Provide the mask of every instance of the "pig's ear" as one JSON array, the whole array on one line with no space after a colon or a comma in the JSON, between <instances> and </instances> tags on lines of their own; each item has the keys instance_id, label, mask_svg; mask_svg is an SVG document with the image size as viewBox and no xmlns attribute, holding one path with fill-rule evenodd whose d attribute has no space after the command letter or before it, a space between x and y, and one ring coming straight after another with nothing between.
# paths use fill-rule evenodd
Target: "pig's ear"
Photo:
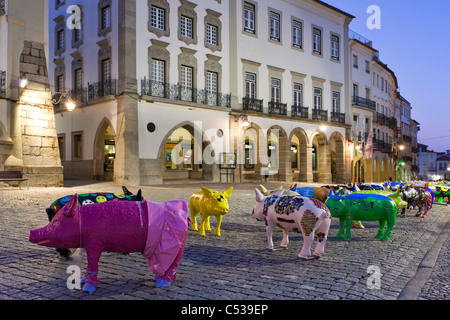
<instances>
[{"instance_id":1,"label":"pig's ear","mask_svg":"<svg viewBox=\"0 0 450 320\"><path fill-rule=\"evenodd\" d=\"M74 217L78 210L78 205L79 199L78 194L74 194L71 199L65 206L64 216L69 217L69 218Z\"/></svg>"},{"instance_id":2,"label":"pig's ear","mask_svg":"<svg viewBox=\"0 0 450 320\"><path fill-rule=\"evenodd\" d=\"M230 198L231 196L232 190L233 192L233 187L230 187L230 188L224 191L223 194L224 194L226 198Z\"/></svg>"},{"instance_id":3,"label":"pig's ear","mask_svg":"<svg viewBox=\"0 0 450 320\"><path fill-rule=\"evenodd\" d=\"M279 196L283 195L284 191L283 189L280 189L278 190L271 195L275 195Z\"/></svg>"},{"instance_id":4,"label":"pig's ear","mask_svg":"<svg viewBox=\"0 0 450 320\"><path fill-rule=\"evenodd\" d=\"M137 194L136 199L136 201L140 201L139 202L143 201L142 192L142 190L140 189Z\"/></svg>"},{"instance_id":5,"label":"pig's ear","mask_svg":"<svg viewBox=\"0 0 450 320\"><path fill-rule=\"evenodd\" d=\"M207 188L202 186L201 189L203 194L207 197L212 197L212 191Z\"/></svg>"},{"instance_id":6,"label":"pig's ear","mask_svg":"<svg viewBox=\"0 0 450 320\"><path fill-rule=\"evenodd\" d=\"M264 186L260 184L260 189L263 194L266 194L268 191Z\"/></svg>"},{"instance_id":7,"label":"pig's ear","mask_svg":"<svg viewBox=\"0 0 450 320\"><path fill-rule=\"evenodd\" d=\"M262 202L264 199L264 195L256 188L255 187L256 197L256 201L258 202Z\"/></svg>"}]
</instances>

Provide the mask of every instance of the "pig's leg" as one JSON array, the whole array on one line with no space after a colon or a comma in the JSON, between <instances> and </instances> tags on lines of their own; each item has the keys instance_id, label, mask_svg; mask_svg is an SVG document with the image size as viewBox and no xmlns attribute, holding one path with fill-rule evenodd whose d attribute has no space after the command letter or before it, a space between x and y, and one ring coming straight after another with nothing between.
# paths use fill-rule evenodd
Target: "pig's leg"
<instances>
[{"instance_id":1,"label":"pig's leg","mask_svg":"<svg viewBox=\"0 0 450 320\"><path fill-rule=\"evenodd\" d=\"M192 230L194 231L198 231L197 217L198 213L198 212L192 204L191 201L189 204L190 212L192 220Z\"/></svg>"},{"instance_id":2,"label":"pig's leg","mask_svg":"<svg viewBox=\"0 0 450 320\"><path fill-rule=\"evenodd\" d=\"M169 268L162 277L155 277L155 279L158 282L154 285L159 288L168 287L169 287L172 281L175 280L176 276L177 269L183 257L185 248L185 243L187 238L188 232L188 230L186 230L184 240L175 259L172 263Z\"/></svg>"},{"instance_id":3,"label":"pig's leg","mask_svg":"<svg viewBox=\"0 0 450 320\"><path fill-rule=\"evenodd\" d=\"M374 238L381 239L385 233L385 229L387 222L388 221L384 218L381 218L379 221L379 230L377 234L376 234Z\"/></svg>"},{"instance_id":4,"label":"pig's leg","mask_svg":"<svg viewBox=\"0 0 450 320\"><path fill-rule=\"evenodd\" d=\"M270 219L269 221L267 221L266 231L267 237L267 245L266 249L271 250L273 250L273 241L272 237L273 233L273 230L275 226L274 221L273 223Z\"/></svg>"},{"instance_id":5,"label":"pig's leg","mask_svg":"<svg viewBox=\"0 0 450 320\"><path fill-rule=\"evenodd\" d=\"M218 215L216 216L217 220L217 224L215 234L217 236L221 236L221 225L223 216L222 215Z\"/></svg>"},{"instance_id":6,"label":"pig's leg","mask_svg":"<svg viewBox=\"0 0 450 320\"><path fill-rule=\"evenodd\" d=\"M318 238L316 247L314 252L313 255L318 256L322 255L324 252L325 246L327 239L328 234L331 223L331 219L327 218L325 218L319 225L315 232L316 233Z\"/></svg>"},{"instance_id":7,"label":"pig's leg","mask_svg":"<svg viewBox=\"0 0 450 320\"><path fill-rule=\"evenodd\" d=\"M284 229L282 230L283 232L283 239L280 245L281 248L285 248L285 250L288 246L289 242L289 231Z\"/></svg>"},{"instance_id":8,"label":"pig's leg","mask_svg":"<svg viewBox=\"0 0 450 320\"><path fill-rule=\"evenodd\" d=\"M350 240L351 238L351 228L352 224L351 222L353 221L353 217L348 217L344 220L345 222L345 233L344 240Z\"/></svg>"},{"instance_id":9,"label":"pig's leg","mask_svg":"<svg viewBox=\"0 0 450 320\"><path fill-rule=\"evenodd\" d=\"M207 214L199 213L201 214L200 231L200 235L202 236L206 236L205 230L205 226L207 221L209 217L209 216L205 215Z\"/></svg>"},{"instance_id":10,"label":"pig's leg","mask_svg":"<svg viewBox=\"0 0 450 320\"><path fill-rule=\"evenodd\" d=\"M337 236L336 234L336 238L342 238L344 237L345 229L345 218L341 217L340 219L339 217L339 230Z\"/></svg>"},{"instance_id":11,"label":"pig's leg","mask_svg":"<svg viewBox=\"0 0 450 320\"><path fill-rule=\"evenodd\" d=\"M312 232L307 236L304 231L303 229L302 231L304 242L302 249L302 250L298 256L299 258L304 259L311 259L310 255L311 253L311 247L314 240L314 232Z\"/></svg>"},{"instance_id":12,"label":"pig's leg","mask_svg":"<svg viewBox=\"0 0 450 320\"><path fill-rule=\"evenodd\" d=\"M210 216L208 216L206 221L205 224L205 231L211 231L210 220Z\"/></svg>"},{"instance_id":13,"label":"pig's leg","mask_svg":"<svg viewBox=\"0 0 450 320\"><path fill-rule=\"evenodd\" d=\"M87 271L85 278L85 284L83 288L83 291L91 293L95 292L98 282L97 273L98 275L98 263L100 259L101 254L103 250L101 249L86 249L87 258L88 262Z\"/></svg>"}]
</instances>

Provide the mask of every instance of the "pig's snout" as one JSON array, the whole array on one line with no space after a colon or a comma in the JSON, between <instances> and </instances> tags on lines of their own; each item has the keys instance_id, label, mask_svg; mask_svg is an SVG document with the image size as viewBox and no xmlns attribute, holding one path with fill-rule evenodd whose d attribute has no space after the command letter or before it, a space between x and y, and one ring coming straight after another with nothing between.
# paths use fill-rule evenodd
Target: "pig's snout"
<instances>
[{"instance_id":1,"label":"pig's snout","mask_svg":"<svg viewBox=\"0 0 450 320\"><path fill-rule=\"evenodd\" d=\"M39 240L38 241L39 237L38 234L38 230L31 230L29 234L28 240L32 243L37 244Z\"/></svg>"},{"instance_id":2,"label":"pig's snout","mask_svg":"<svg viewBox=\"0 0 450 320\"><path fill-rule=\"evenodd\" d=\"M32 243L45 246L48 241L45 239L42 228L37 230L34 230L30 231L29 236L29 241Z\"/></svg>"}]
</instances>

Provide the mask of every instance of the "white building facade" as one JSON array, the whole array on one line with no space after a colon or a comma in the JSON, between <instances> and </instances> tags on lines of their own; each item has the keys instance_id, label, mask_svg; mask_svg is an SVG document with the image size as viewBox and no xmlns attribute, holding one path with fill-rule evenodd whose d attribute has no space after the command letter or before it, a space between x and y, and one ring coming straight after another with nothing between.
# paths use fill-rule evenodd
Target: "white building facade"
<instances>
[{"instance_id":1,"label":"white building facade","mask_svg":"<svg viewBox=\"0 0 450 320\"><path fill-rule=\"evenodd\" d=\"M351 124L351 91L349 66L348 26L353 17L320 1L216 1L156 0L142 1L104 0L98 1L51 1L49 22L50 38L51 83L56 97L63 95L55 114L65 176L115 180L119 183L152 184L175 180L196 179L218 181L222 178L219 165L224 153L232 156L234 173L227 178L252 181L271 180L321 182L350 182L352 145L348 140ZM75 100L77 108L71 112L65 106L68 99ZM80 17L80 29L66 23Z\"/></svg>"}]
</instances>

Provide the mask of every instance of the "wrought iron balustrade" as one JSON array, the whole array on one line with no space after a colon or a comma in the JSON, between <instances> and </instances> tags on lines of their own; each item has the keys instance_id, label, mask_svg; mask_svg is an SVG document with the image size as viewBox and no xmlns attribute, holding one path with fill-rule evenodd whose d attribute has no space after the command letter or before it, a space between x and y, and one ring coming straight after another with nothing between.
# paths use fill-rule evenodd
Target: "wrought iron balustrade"
<instances>
[{"instance_id":1,"label":"wrought iron balustrade","mask_svg":"<svg viewBox=\"0 0 450 320\"><path fill-rule=\"evenodd\" d=\"M89 101L104 97L111 96L115 96L116 94L116 85L117 81L114 79L110 79L108 80L91 84L88 84L88 92L87 96Z\"/></svg>"},{"instance_id":2,"label":"wrought iron balustrade","mask_svg":"<svg viewBox=\"0 0 450 320\"><path fill-rule=\"evenodd\" d=\"M5 0L0 0L0 16L5 15L6 13Z\"/></svg>"},{"instance_id":3,"label":"wrought iron balustrade","mask_svg":"<svg viewBox=\"0 0 450 320\"><path fill-rule=\"evenodd\" d=\"M6 72L4 71L0 71L0 94L2 94L6 93Z\"/></svg>"},{"instance_id":4,"label":"wrought iron balustrade","mask_svg":"<svg viewBox=\"0 0 450 320\"><path fill-rule=\"evenodd\" d=\"M327 110L323 110L314 108L313 110L312 108L312 118L313 120L328 121L328 112Z\"/></svg>"},{"instance_id":5,"label":"wrought iron balustrade","mask_svg":"<svg viewBox=\"0 0 450 320\"><path fill-rule=\"evenodd\" d=\"M150 80L144 79L141 82L141 95L151 97L161 98L178 101L183 101L219 107L230 108L230 95L217 92L213 92L206 90L201 90L194 88L182 86L178 84L172 84Z\"/></svg>"},{"instance_id":6,"label":"wrought iron balustrade","mask_svg":"<svg viewBox=\"0 0 450 320\"><path fill-rule=\"evenodd\" d=\"M333 112L331 112L331 122L344 123L345 123L346 118L345 117L345 113Z\"/></svg>"},{"instance_id":7,"label":"wrought iron balustrade","mask_svg":"<svg viewBox=\"0 0 450 320\"><path fill-rule=\"evenodd\" d=\"M375 111L376 109L376 102L362 97L357 96L353 96L353 105L355 105Z\"/></svg>"},{"instance_id":8,"label":"wrought iron balustrade","mask_svg":"<svg viewBox=\"0 0 450 320\"><path fill-rule=\"evenodd\" d=\"M269 114L283 115L287 115L287 104L279 102L271 101L269 103Z\"/></svg>"},{"instance_id":9,"label":"wrought iron balustrade","mask_svg":"<svg viewBox=\"0 0 450 320\"><path fill-rule=\"evenodd\" d=\"M395 118L391 117L389 117L381 113L377 112L375 116L373 121L380 124L384 125L391 128L391 129L396 130L397 128L397 121Z\"/></svg>"},{"instance_id":10,"label":"wrought iron balustrade","mask_svg":"<svg viewBox=\"0 0 450 320\"><path fill-rule=\"evenodd\" d=\"M373 140L373 146L374 150L378 150L387 153L392 153L392 144L389 143L382 140L374 139Z\"/></svg>"},{"instance_id":11,"label":"wrought iron balustrade","mask_svg":"<svg viewBox=\"0 0 450 320\"><path fill-rule=\"evenodd\" d=\"M243 100L243 110L261 112L263 112L263 100L261 99L252 98L248 97L244 97Z\"/></svg>"},{"instance_id":12,"label":"wrought iron balustrade","mask_svg":"<svg viewBox=\"0 0 450 320\"><path fill-rule=\"evenodd\" d=\"M291 110L292 112L292 117L306 119L310 118L309 117L309 109L308 107L304 107L297 105L293 105Z\"/></svg>"}]
</instances>

